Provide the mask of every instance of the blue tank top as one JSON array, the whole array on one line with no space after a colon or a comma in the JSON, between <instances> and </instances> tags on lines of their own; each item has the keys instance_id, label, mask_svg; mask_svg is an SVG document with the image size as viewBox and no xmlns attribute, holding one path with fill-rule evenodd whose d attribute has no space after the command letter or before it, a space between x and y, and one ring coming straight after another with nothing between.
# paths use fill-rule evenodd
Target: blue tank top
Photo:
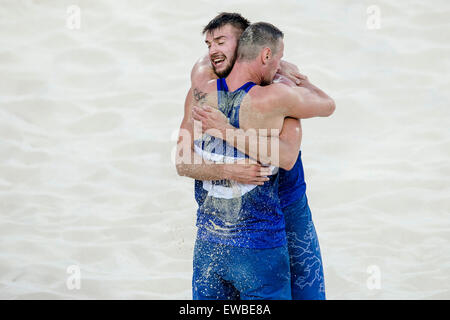
<instances>
[{"instance_id":1,"label":"blue tank top","mask_svg":"<svg viewBox=\"0 0 450 320\"><path fill-rule=\"evenodd\" d=\"M243 184L230 180L205 181L195 180L195 197L198 204L197 216L198 238L207 241L245 248L272 248L281 246L286 243L286 237L284 219L278 195L278 168L272 167L273 173L268 181L260 186ZM201 139L194 140L194 150L205 159L223 163L229 163L249 157L224 141L204 133ZM241 102L247 93L255 84L250 81L233 92L229 92L225 79L217 79L218 106L220 111L224 113L234 127L239 128L239 111Z\"/></svg>"},{"instance_id":2,"label":"blue tank top","mask_svg":"<svg viewBox=\"0 0 450 320\"><path fill-rule=\"evenodd\" d=\"M301 151L300 151L296 162L294 166L291 170L287 171L280 168L279 173L279 196L282 210L297 200L301 199L301 198L306 191L306 185L304 177L304 172L301 157Z\"/></svg>"}]
</instances>

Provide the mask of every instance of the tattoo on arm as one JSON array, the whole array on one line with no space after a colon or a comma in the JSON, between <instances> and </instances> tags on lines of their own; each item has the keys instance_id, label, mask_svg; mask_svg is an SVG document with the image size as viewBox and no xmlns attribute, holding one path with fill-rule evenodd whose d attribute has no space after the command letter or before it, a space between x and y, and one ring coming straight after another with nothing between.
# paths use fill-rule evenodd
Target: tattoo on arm
<instances>
[{"instance_id":1,"label":"tattoo on arm","mask_svg":"<svg viewBox=\"0 0 450 320\"><path fill-rule=\"evenodd\" d=\"M201 104L205 103L206 98L207 94L202 92L196 88L194 88L193 93L194 98L196 101L201 103Z\"/></svg>"}]
</instances>

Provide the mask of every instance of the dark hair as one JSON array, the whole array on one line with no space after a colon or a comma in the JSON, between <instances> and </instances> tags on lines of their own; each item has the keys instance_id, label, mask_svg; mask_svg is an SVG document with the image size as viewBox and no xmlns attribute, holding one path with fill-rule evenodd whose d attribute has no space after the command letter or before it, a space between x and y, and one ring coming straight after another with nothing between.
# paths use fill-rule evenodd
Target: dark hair
<instances>
[{"instance_id":1,"label":"dark hair","mask_svg":"<svg viewBox=\"0 0 450 320\"><path fill-rule=\"evenodd\" d=\"M241 16L239 13L234 13L222 12L210 21L203 29L202 34L213 31L226 25L226 24L230 24L234 27L242 32L250 25L250 21Z\"/></svg>"},{"instance_id":2,"label":"dark hair","mask_svg":"<svg viewBox=\"0 0 450 320\"><path fill-rule=\"evenodd\" d=\"M250 25L242 34L239 41L238 47L237 60L251 60L255 59L261 50L265 47L269 47L273 53L276 53L278 49L279 39L282 39L284 36L283 32L273 25L269 23L263 22L258 22Z\"/></svg>"}]
</instances>

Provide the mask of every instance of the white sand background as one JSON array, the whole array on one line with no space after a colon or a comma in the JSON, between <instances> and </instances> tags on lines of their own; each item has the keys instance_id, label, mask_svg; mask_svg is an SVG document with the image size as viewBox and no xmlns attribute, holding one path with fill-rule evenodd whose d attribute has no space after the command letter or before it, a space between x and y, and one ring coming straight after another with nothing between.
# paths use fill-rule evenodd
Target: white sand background
<instances>
[{"instance_id":1,"label":"white sand background","mask_svg":"<svg viewBox=\"0 0 450 320\"><path fill-rule=\"evenodd\" d=\"M450 3L446 1L298 1L76 1L0 0L0 299L191 299L192 254L195 232L195 205L192 180L177 176L171 157L176 133L182 118L184 97L189 87L190 69L197 58L207 52L200 29L220 11L236 11L253 21L270 21L285 31L285 57L337 100L337 112L330 118L303 121L304 137L302 147L309 200L320 241L324 263L328 299L450 299L450 293L450 75ZM377 5L381 14L380 29L369 29L367 7ZM71 276L69 266L77 266L81 273L80 289L66 285ZM71 29L74 15L66 10L71 4L81 8L80 29ZM380 287L373 289L372 281L378 274Z\"/></svg>"}]
</instances>

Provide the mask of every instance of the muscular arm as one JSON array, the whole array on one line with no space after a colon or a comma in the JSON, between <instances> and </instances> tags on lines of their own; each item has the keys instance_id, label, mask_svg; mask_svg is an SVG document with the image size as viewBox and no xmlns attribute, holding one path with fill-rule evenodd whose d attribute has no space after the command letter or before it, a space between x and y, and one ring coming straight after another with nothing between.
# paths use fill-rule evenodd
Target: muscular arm
<instances>
[{"instance_id":1,"label":"muscular arm","mask_svg":"<svg viewBox=\"0 0 450 320\"><path fill-rule=\"evenodd\" d=\"M207 131L212 135L225 140L239 150L252 158L265 165L273 165L284 169L289 170L293 167L297 159L300 147L302 134L300 121L293 118L285 118L280 135L261 135L255 130L246 130L238 129L228 123L227 118L218 110L207 106L202 108L194 107L193 117L197 120L202 122L206 129L215 129Z\"/></svg>"},{"instance_id":2,"label":"muscular arm","mask_svg":"<svg viewBox=\"0 0 450 320\"><path fill-rule=\"evenodd\" d=\"M281 133L277 136L265 136L257 135L255 131L249 131L245 132L241 130L234 130L233 134L236 135L236 140L228 138L226 140L233 140L235 147L239 150L245 153L251 157L258 160L260 163L268 165L269 164L288 170L292 169L297 159L300 148L302 134L300 121L298 119L290 118L285 118L283 124ZM250 143L252 139L258 143L258 148L252 148ZM228 134L224 137L232 136Z\"/></svg>"},{"instance_id":3,"label":"muscular arm","mask_svg":"<svg viewBox=\"0 0 450 320\"><path fill-rule=\"evenodd\" d=\"M180 126L180 130L177 143L176 160L176 165L177 173L181 176L186 176L200 180L217 180L224 179L224 169L222 164L213 165L213 163L205 160L200 156L194 152L193 147L194 136L193 121L189 114L191 102L193 98L192 89L190 89L185 100L185 110L184 117Z\"/></svg>"},{"instance_id":4,"label":"muscular arm","mask_svg":"<svg viewBox=\"0 0 450 320\"><path fill-rule=\"evenodd\" d=\"M290 87L279 84L275 84L271 85L271 92L270 96L272 101L279 106L276 110L281 110L285 116L301 119L316 117L328 117L333 113L336 107L334 100L323 91L308 80L304 80L298 87Z\"/></svg>"}]
</instances>

